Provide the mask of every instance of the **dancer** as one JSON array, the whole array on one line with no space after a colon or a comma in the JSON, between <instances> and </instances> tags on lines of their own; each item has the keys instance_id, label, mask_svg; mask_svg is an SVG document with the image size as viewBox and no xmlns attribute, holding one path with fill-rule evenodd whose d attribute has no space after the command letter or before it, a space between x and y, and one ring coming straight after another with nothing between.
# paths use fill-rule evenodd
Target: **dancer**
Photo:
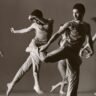
<instances>
[{"instance_id":1,"label":"dancer","mask_svg":"<svg viewBox=\"0 0 96 96\"><path fill-rule=\"evenodd\" d=\"M58 64L58 69L60 74L61 74L61 77L62 77L62 81L59 82L58 83L52 86L52 88L51 88L51 92L54 91L55 89L60 86L60 91L59 90L60 94L66 94L64 93L63 88L68 82L67 82L66 70L68 70L66 69L68 67L68 65L66 65L69 62L65 60L62 60L60 62L58 62L59 64ZM87 44L84 46L83 54L79 53L80 56L86 56L84 55L85 52L87 54L89 51L91 51L89 47L90 47L89 44ZM92 38L93 45L96 40L96 32L95 35ZM92 20L96 22L96 17L93 17ZM87 57L86 58L89 58L90 57L90 55L89 56L87 55ZM93 94L96 95L96 92ZM67 37L65 36L65 38ZM64 81L64 79L66 80ZM64 83L64 82L66 82ZM60 45L60 44L59 44ZM64 78L65 77L65 78ZM62 83L63 83L63 84Z\"/></svg>"},{"instance_id":2,"label":"dancer","mask_svg":"<svg viewBox=\"0 0 96 96\"><path fill-rule=\"evenodd\" d=\"M42 12L43 11L41 11L37 9L35 10L30 14L32 15L29 15L28 19L32 21L32 23L29 27L22 29L18 30L14 30L14 28L11 28L11 32L14 33L26 33L30 31L36 32L35 33L36 35L35 36L32 40L28 47L26 48L26 52L30 52L30 54L26 61L24 63L20 68L11 82L7 84L8 89L7 90L6 94L8 95L6 96L10 96L9 95L11 92L16 83L19 82L19 81L23 76L30 68L32 65L33 69L34 84L35 82L34 86L34 90L39 94L43 94L43 92L40 87L39 80L40 66L41 62L39 56L39 47L42 45L46 44L47 42L50 38L52 34L53 28L53 20L51 18L47 19L44 18Z\"/></svg>"},{"instance_id":3,"label":"dancer","mask_svg":"<svg viewBox=\"0 0 96 96\"><path fill-rule=\"evenodd\" d=\"M63 90L64 86L67 85L68 81L67 80L67 73L66 73L68 65L67 62L68 64L68 60L67 59L65 60L61 60L57 63L60 63L58 65L58 69L61 75L62 79L62 81L61 81L56 84L52 86L51 91L51 92L55 90L56 88L60 86L59 94L60 93L61 94L65 94L65 92ZM84 47L83 52L82 53L84 54L79 53L80 56L84 56L83 55L87 58L91 57L90 56L90 55L85 56L84 53L88 54L91 50L90 50L89 46L90 48L89 44L86 44ZM93 45L95 43L96 39L96 33L92 38ZM95 92L94 95L96 94ZM65 81L64 82L64 80L65 80Z\"/></svg>"},{"instance_id":4,"label":"dancer","mask_svg":"<svg viewBox=\"0 0 96 96\"><path fill-rule=\"evenodd\" d=\"M43 51L44 51L48 48L50 44L60 36L62 35L62 38L60 42L64 43L64 45L59 47L59 48L53 51L46 54L47 53L41 53L40 55L40 59L41 57L42 61L49 62L55 62L59 60L66 59L68 59L68 67L69 65L68 70L68 83L67 96L77 96L77 92L79 81L79 76L80 64L82 63L81 59L79 55L79 51L80 52L82 56L83 52L84 49L80 50L83 46L84 43L87 39L87 44L88 44L91 51L86 55L90 56L93 55L94 52L93 47L91 35L90 25L87 22L83 21L83 19L85 12L85 8L83 4L79 3L78 3L73 6L73 18L74 18L73 20L66 23L62 26L60 26L59 30L53 35L46 45L42 46L41 46L40 50ZM66 33L66 43L65 40L63 40L63 34Z\"/></svg>"}]
</instances>

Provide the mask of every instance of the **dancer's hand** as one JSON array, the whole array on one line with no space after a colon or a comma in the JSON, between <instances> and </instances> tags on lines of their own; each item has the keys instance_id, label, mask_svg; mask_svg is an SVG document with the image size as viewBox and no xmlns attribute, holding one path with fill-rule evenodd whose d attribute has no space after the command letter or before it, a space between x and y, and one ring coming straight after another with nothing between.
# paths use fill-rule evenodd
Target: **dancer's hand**
<instances>
[{"instance_id":1,"label":"dancer's hand","mask_svg":"<svg viewBox=\"0 0 96 96\"><path fill-rule=\"evenodd\" d=\"M89 53L84 57L87 59L91 57L93 55Z\"/></svg>"},{"instance_id":2,"label":"dancer's hand","mask_svg":"<svg viewBox=\"0 0 96 96\"><path fill-rule=\"evenodd\" d=\"M79 56L82 57L83 56L87 59L91 57L94 53L94 52L89 49L88 48L87 46L86 48L82 48L79 53Z\"/></svg>"},{"instance_id":3,"label":"dancer's hand","mask_svg":"<svg viewBox=\"0 0 96 96\"><path fill-rule=\"evenodd\" d=\"M3 57L5 56L3 54L1 50L0 52L0 56Z\"/></svg>"},{"instance_id":4,"label":"dancer's hand","mask_svg":"<svg viewBox=\"0 0 96 96\"><path fill-rule=\"evenodd\" d=\"M40 51L45 51L48 47L48 45L46 44L40 47Z\"/></svg>"},{"instance_id":5,"label":"dancer's hand","mask_svg":"<svg viewBox=\"0 0 96 96\"><path fill-rule=\"evenodd\" d=\"M15 31L13 27L11 27L10 30L12 33L15 33Z\"/></svg>"},{"instance_id":6,"label":"dancer's hand","mask_svg":"<svg viewBox=\"0 0 96 96\"><path fill-rule=\"evenodd\" d=\"M85 58L87 59L91 57L94 53L93 51L90 51L86 54Z\"/></svg>"}]
</instances>

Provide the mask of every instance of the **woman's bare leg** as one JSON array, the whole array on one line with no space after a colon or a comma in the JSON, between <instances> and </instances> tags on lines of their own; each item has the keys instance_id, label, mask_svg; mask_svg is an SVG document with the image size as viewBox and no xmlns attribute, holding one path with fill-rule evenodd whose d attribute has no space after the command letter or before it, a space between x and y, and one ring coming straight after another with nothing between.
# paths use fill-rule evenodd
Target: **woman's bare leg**
<instances>
[{"instance_id":1,"label":"woman's bare leg","mask_svg":"<svg viewBox=\"0 0 96 96\"><path fill-rule=\"evenodd\" d=\"M20 81L18 80L22 80L21 79L24 75L30 68L32 64L31 65L32 62L30 56L29 56L27 60L25 62L20 68L17 72L15 76L11 82L7 84L7 89L8 87L6 94L8 96L9 96L13 88L16 84L18 82Z\"/></svg>"},{"instance_id":2,"label":"woman's bare leg","mask_svg":"<svg viewBox=\"0 0 96 96\"><path fill-rule=\"evenodd\" d=\"M65 94L64 90L64 86L68 83L67 80L66 73L67 67L66 69L67 65L66 66L67 62L67 59L63 59L65 60L60 60L58 63L58 69L60 74L62 78L62 82L61 80L62 83L60 89L60 94Z\"/></svg>"},{"instance_id":3,"label":"woman's bare leg","mask_svg":"<svg viewBox=\"0 0 96 96\"><path fill-rule=\"evenodd\" d=\"M40 73L40 67L41 63L39 58L35 57L32 58L33 66L33 71L34 83L34 90L39 94L43 94L43 92L40 87L39 75Z\"/></svg>"},{"instance_id":4,"label":"woman's bare leg","mask_svg":"<svg viewBox=\"0 0 96 96\"><path fill-rule=\"evenodd\" d=\"M66 83L67 85L66 74L66 62L67 64L66 60L67 59L63 60L60 60L58 63L58 69L60 74L62 78L62 81L57 83L58 84L53 85L51 91L51 92L55 90L56 88L60 86L60 90L59 93L61 94L65 94L65 92L63 90Z\"/></svg>"}]
</instances>

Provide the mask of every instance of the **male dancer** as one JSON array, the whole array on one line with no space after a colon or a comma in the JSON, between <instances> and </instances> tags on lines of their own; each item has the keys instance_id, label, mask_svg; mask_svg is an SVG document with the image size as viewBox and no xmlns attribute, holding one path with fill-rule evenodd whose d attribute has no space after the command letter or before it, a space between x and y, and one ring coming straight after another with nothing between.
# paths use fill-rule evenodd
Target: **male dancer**
<instances>
[{"instance_id":1,"label":"male dancer","mask_svg":"<svg viewBox=\"0 0 96 96\"><path fill-rule=\"evenodd\" d=\"M51 52L46 54L42 53L41 52L40 56L42 60L42 61L49 62L54 62L65 59L68 59L68 67L69 65L68 72L69 70L68 75L68 85L67 96L77 96L77 92L79 81L79 74L80 66L81 62L82 62L80 58L79 53L80 51L81 55L82 55L84 48L81 50L80 50L83 46L84 43L87 39L87 43L89 46L91 51L88 54L88 56L91 56L93 53L93 47L90 29L90 25L86 22L83 21L83 19L85 12L85 8L83 4L78 3L73 6L73 18L74 18L73 20L66 23L62 26L60 26L59 30L53 35L46 45L43 46L42 45L40 50L43 51L47 49L51 43L55 40L61 35L62 35L62 38L60 42L61 43L65 45L61 46L57 49ZM66 43L63 39L64 34L66 34Z\"/></svg>"},{"instance_id":2,"label":"male dancer","mask_svg":"<svg viewBox=\"0 0 96 96\"><path fill-rule=\"evenodd\" d=\"M32 21L32 23L29 27L19 30L14 30L14 28L11 28L11 32L14 33L26 33L30 31L36 32L35 33L36 35L35 36L32 40L28 47L26 48L26 52L30 52L30 54L26 61L24 63L20 68L11 82L7 84L8 89L7 90L7 94L6 92L7 96L8 96L17 82L22 78L25 73L29 70L32 65L33 67L33 71L34 81L35 85L34 83L34 89L38 94L42 94L43 92L40 87L39 82L39 78L40 66L41 62L39 56L39 47L42 45L46 44L47 42L50 38L52 34L53 28L53 20L49 18L50 19L47 19L43 18L43 15L41 11L37 9L35 10L30 14L32 15L29 15L28 19Z\"/></svg>"},{"instance_id":3,"label":"male dancer","mask_svg":"<svg viewBox=\"0 0 96 96\"><path fill-rule=\"evenodd\" d=\"M61 81L56 84L52 86L51 91L51 92L55 90L56 88L60 86L60 92L59 90L60 94L65 94L63 90L64 86L68 83L67 80L67 71L68 63L67 65L68 61L67 59L65 60L61 60L57 63L60 63L58 64L58 68L62 78L62 81ZM84 57L88 58L90 57L90 53L89 55L84 55L84 53L88 54L91 50L90 49L89 43L85 45L83 49L83 52L78 54L82 57L82 56L86 56ZM92 38L93 45L95 43L96 39L96 33ZM93 94L96 95L96 93ZM65 81L64 82L64 80L65 80Z\"/></svg>"}]
</instances>

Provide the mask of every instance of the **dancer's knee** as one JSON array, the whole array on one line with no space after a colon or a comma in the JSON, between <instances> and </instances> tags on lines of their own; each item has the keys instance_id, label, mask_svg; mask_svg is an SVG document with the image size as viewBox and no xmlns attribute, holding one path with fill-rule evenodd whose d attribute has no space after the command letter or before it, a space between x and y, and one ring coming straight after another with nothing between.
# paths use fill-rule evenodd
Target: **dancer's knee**
<instances>
[{"instance_id":1,"label":"dancer's knee","mask_svg":"<svg viewBox=\"0 0 96 96\"><path fill-rule=\"evenodd\" d=\"M37 75L39 71L39 66L33 65L33 75Z\"/></svg>"},{"instance_id":2,"label":"dancer's knee","mask_svg":"<svg viewBox=\"0 0 96 96\"><path fill-rule=\"evenodd\" d=\"M38 75L38 71L34 70L33 72L33 76L37 76Z\"/></svg>"},{"instance_id":3,"label":"dancer's knee","mask_svg":"<svg viewBox=\"0 0 96 96\"><path fill-rule=\"evenodd\" d=\"M25 73L27 70L28 69L24 66L23 65L20 69L22 73Z\"/></svg>"}]
</instances>

